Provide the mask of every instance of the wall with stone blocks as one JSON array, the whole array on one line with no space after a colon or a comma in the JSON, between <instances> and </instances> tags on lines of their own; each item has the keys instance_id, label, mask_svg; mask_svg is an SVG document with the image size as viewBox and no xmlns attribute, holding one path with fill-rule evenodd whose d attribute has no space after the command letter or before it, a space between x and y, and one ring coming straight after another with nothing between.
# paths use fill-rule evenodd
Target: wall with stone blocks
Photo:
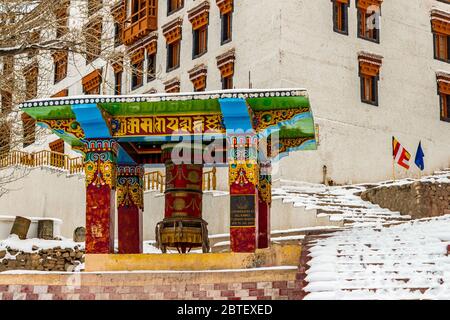
<instances>
[{"instance_id":1,"label":"wall with stone blocks","mask_svg":"<svg viewBox=\"0 0 450 320\"><path fill-rule=\"evenodd\" d=\"M102 300L106 299L123 300L147 299L188 300L278 300L298 299L301 295L296 278L298 268L254 271L183 273L182 277L179 273L152 273L151 275L143 273L83 274L50 274L0 275L0 300L64 300L68 299L83 300Z\"/></svg>"},{"instance_id":2,"label":"wall with stone blocks","mask_svg":"<svg viewBox=\"0 0 450 320\"><path fill-rule=\"evenodd\" d=\"M372 188L360 194L362 199L379 205L384 208L387 208L393 211L398 211L405 215L410 215L414 219L437 216L445 214L450 214L450 183L435 183L418 181L411 184Z\"/></svg>"},{"instance_id":3,"label":"wall with stone blocks","mask_svg":"<svg viewBox=\"0 0 450 320\"><path fill-rule=\"evenodd\" d=\"M0 250L0 272L11 270L27 270L50 271L73 271L75 267L84 262L84 250L77 248L74 249L70 248L65 249L57 248L45 249L37 251L33 253L28 253L21 251L10 249L4 250Z\"/></svg>"}]
</instances>

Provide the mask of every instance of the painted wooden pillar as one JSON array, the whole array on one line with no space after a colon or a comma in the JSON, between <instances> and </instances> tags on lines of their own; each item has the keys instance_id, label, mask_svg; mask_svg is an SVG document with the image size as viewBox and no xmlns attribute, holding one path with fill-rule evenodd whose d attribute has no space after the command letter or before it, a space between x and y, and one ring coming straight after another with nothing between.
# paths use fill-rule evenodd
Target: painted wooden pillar
<instances>
[{"instance_id":1,"label":"painted wooden pillar","mask_svg":"<svg viewBox=\"0 0 450 320\"><path fill-rule=\"evenodd\" d=\"M257 188L259 177L259 172L257 160L257 137L253 134L236 134L228 136L229 150L228 154L229 168L230 202L230 234L231 250L234 252L253 252L257 249L258 205L258 192Z\"/></svg>"},{"instance_id":2,"label":"painted wooden pillar","mask_svg":"<svg viewBox=\"0 0 450 320\"><path fill-rule=\"evenodd\" d=\"M270 219L271 197L271 185L272 181L271 176L271 165L270 161L265 163L259 163L259 172L258 195L258 238L257 242L258 244L258 248L268 248L270 244Z\"/></svg>"},{"instance_id":3,"label":"painted wooden pillar","mask_svg":"<svg viewBox=\"0 0 450 320\"><path fill-rule=\"evenodd\" d=\"M115 201L116 175L116 161L118 146L116 141L112 139L86 139L85 143L86 151L85 161L86 191L86 253L95 254L101 254L114 253L114 223Z\"/></svg>"},{"instance_id":4,"label":"painted wooden pillar","mask_svg":"<svg viewBox=\"0 0 450 320\"><path fill-rule=\"evenodd\" d=\"M144 167L137 165L119 165L117 169L117 197L118 219L118 248L119 254L137 254L143 252L143 189Z\"/></svg>"}]
</instances>

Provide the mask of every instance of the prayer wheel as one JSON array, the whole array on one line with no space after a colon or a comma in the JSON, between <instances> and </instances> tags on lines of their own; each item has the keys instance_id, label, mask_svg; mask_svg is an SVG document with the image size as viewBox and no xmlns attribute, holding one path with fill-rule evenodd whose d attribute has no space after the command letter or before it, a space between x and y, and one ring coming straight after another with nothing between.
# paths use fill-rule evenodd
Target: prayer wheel
<instances>
[{"instance_id":1,"label":"prayer wheel","mask_svg":"<svg viewBox=\"0 0 450 320\"><path fill-rule=\"evenodd\" d=\"M52 220L39 220L38 223L38 238L41 239L49 240L53 240L54 236L54 221Z\"/></svg>"},{"instance_id":2,"label":"prayer wheel","mask_svg":"<svg viewBox=\"0 0 450 320\"><path fill-rule=\"evenodd\" d=\"M165 207L164 220L157 225L156 231L158 247L164 252L169 248L175 248L181 253L189 252L193 248L201 247L204 253L209 251L209 246L207 224L202 218L202 193L203 179L202 146L196 148L190 144L184 144L170 144L164 145L162 149L164 162L166 171L165 188Z\"/></svg>"},{"instance_id":3,"label":"prayer wheel","mask_svg":"<svg viewBox=\"0 0 450 320\"><path fill-rule=\"evenodd\" d=\"M14 223L10 232L10 234L14 234L18 236L20 238L19 239L23 240L27 238L27 236L31 222L31 220L24 217L18 216L16 216Z\"/></svg>"}]
</instances>

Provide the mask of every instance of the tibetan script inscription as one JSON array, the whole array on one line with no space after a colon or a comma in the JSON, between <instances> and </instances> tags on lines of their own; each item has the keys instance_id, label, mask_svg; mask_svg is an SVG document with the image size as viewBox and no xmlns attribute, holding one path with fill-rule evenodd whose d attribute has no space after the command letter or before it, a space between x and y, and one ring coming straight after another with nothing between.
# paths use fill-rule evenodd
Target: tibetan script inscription
<instances>
[{"instance_id":1,"label":"tibetan script inscription","mask_svg":"<svg viewBox=\"0 0 450 320\"><path fill-rule=\"evenodd\" d=\"M114 136L138 136L159 135L182 134L224 133L225 129L222 123L222 118L221 114L208 114L204 115L201 114L197 115L162 115L135 117L121 117L113 118L111 122L111 126Z\"/></svg>"},{"instance_id":2,"label":"tibetan script inscription","mask_svg":"<svg viewBox=\"0 0 450 320\"><path fill-rule=\"evenodd\" d=\"M256 218L256 200L254 195L231 195L230 227L248 227L256 225L255 216Z\"/></svg>"}]
</instances>

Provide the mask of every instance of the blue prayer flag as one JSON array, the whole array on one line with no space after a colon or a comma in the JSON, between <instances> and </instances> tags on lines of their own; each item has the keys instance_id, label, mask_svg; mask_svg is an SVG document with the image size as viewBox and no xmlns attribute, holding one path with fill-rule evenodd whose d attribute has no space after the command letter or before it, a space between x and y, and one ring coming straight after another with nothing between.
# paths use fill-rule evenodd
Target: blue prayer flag
<instances>
[{"instance_id":1,"label":"blue prayer flag","mask_svg":"<svg viewBox=\"0 0 450 320\"><path fill-rule=\"evenodd\" d=\"M420 170L423 171L425 167L424 160L424 155L425 157L421 144L421 142L420 141L416 152L415 161L415 163Z\"/></svg>"}]
</instances>

